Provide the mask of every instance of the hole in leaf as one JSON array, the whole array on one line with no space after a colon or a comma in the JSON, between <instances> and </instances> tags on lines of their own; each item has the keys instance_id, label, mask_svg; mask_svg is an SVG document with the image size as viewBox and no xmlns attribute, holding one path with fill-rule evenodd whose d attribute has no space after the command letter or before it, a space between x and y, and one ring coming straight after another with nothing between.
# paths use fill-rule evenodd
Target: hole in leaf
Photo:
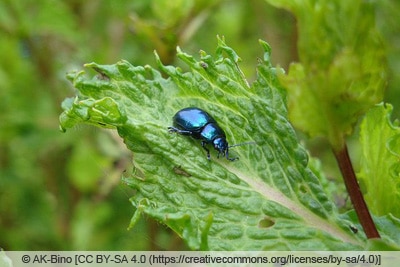
<instances>
[{"instance_id":1,"label":"hole in leaf","mask_svg":"<svg viewBox=\"0 0 400 267\"><path fill-rule=\"evenodd\" d=\"M305 185L301 184L299 186L299 191L304 194L307 194L308 193L308 189Z\"/></svg>"},{"instance_id":2,"label":"hole in leaf","mask_svg":"<svg viewBox=\"0 0 400 267\"><path fill-rule=\"evenodd\" d=\"M267 228L272 227L275 223L274 221L268 218L263 218L265 219L260 220L258 226L261 228Z\"/></svg>"}]
</instances>

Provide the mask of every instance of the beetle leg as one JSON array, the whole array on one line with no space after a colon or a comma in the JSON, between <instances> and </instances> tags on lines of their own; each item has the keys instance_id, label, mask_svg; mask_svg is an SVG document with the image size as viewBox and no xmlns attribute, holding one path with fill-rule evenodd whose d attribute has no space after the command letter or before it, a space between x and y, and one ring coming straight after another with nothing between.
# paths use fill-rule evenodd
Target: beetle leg
<instances>
[{"instance_id":1,"label":"beetle leg","mask_svg":"<svg viewBox=\"0 0 400 267\"><path fill-rule=\"evenodd\" d=\"M239 159L239 157L229 158L228 157L226 158L230 161L235 161Z\"/></svg>"},{"instance_id":2,"label":"beetle leg","mask_svg":"<svg viewBox=\"0 0 400 267\"><path fill-rule=\"evenodd\" d=\"M192 135L193 133L193 132L185 130L181 130L175 127L170 126L169 128L168 126L168 131L171 133L175 133L183 135Z\"/></svg>"},{"instance_id":3,"label":"beetle leg","mask_svg":"<svg viewBox=\"0 0 400 267\"><path fill-rule=\"evenodd\" d=\"M229 153L227 149L225 155L227 160L232 161L238 160L239 158L240 157L229 158Z\"/></svg>"},{"instance_id":4,"label":"beetle leg","mask_svg":"<svg viewBox=\"0 0 400 267\"><path fill-rule=\"evenodd\" d=\"M209 161L211 157L210 156L210 152L208 148L206 146L207 143L205 141L201 141L201 143L202 147L206 150L207 154L207 158Z\"/></svg>"}]
</instances>

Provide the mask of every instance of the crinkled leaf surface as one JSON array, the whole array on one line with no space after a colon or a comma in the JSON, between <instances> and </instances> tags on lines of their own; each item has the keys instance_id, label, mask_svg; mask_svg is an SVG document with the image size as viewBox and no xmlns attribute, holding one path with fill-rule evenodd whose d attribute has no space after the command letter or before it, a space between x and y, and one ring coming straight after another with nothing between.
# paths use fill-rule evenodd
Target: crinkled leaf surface
<instances>
[{"instance_id":1,"label":"crinkled leaf surface","mask_svg":"<svg viewBox=\"0 0 400 267\"><path fill-rule=\"evenodd\" d=\"M380 104L368 111L361 124L360 141L362 149L361 162L361 170L358 176L363 184L366 202L373 213L377 215L386 215L390 213L400 219L400 128L396 123L392 123L390 118L392 110L392 106L388 104Z\"/></svg>"},{"instance_id":2,"label":"crinkled leaf surface","mask_svg":"<svg viewBox=\"0 0 400 267\"><path fill-rule=\"evenodd\" d=\"M285 103L285 93L276 76L281 70L272 67L269 60L270 48L265 42L260 42L264 52L264 58L259 61L257 79L250 86L237 65L240 57L219 38L216 56L212 56L202 51L199 60L178 50L178 57L187 64L190 70L186 72L172 66L163 66L157 57L158 66L169 78L149 66L134 66L124 60L113 65L86 64L100 74L88 79L83 72L70 73L68 77L79 92L75 100L67 99L63 104L64 111L60 117L61 128L65 130L79 123L86 123L115 128L134 155L135 172L123 180L138 191L130 200L137 209L132 219L133 225L142 212L167 225L182 237L193 250L346 250L362 248L366 237L361 233L355 234L350 230L348 221L340 219L333 204L326 196L316 176L307 166L308 159L305 151L298 143L294 130L288 121ZM240 160L232 162L217 157L213 152L211 161L207 160L199 140L168 133L167 127L172 125L172 117L179 109L195 106L208 111L226 132L228 141L232 144L254 140L258 145L241 146L230 149L231 156L239 156Z\"/></svg>"},{"instance_id":3,"label":"crinkled leaf surface","mask_svg":"<svg viewBox=\"0 0 400 267\"><path fill-rule=\"evenodd\" d=\"M381 39L375 26L375 10L372 1L355 0L351 1L343 0L336 1L324 0L303 1L299 0L267 0L270 4L289 9L296 17L299 31L298 48L300 62L292 64L287 75L282 75L281 80L288 89L288 102L290 118L294 125L312 137L323 136L327 138L335 150L342 148L345 136L351 133L360 115L364 114L370 107L382 101L384 89L386 84L386 74L385 53Z\"/></svg>"},{"instance_id":4,"label":"crinkled leaf surface","mask_svg":"<svg viewBox=\"0 0 400 267\"><path fill-rule=\"evenodd\" d=\"M373 219L376 226L381 237L380 239L368 239L366 244L365 249L375 251L382 250L400 251L400 219L390 214L383 216L373 216ZM341 215L342 218L352 222L351 227L354 231L358 231L363 228L358 221L358 218L354 210L348 212Z\"/></svg>"}]
</instances>

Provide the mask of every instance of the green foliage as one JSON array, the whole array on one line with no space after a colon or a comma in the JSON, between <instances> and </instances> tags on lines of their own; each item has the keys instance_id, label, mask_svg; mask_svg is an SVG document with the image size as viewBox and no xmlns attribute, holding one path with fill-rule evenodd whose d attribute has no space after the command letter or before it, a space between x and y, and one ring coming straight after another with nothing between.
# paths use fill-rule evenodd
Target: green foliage
<instances>
[{"instance_id":1,"label":"green foliage","mask_svg":"<svg viewBox=\"0 0 400 267\"><path fill-rule=\"evenodd\" d=\"M237 65L240 57L220 39L215 58L202 51L200 61L178 50L178 55L190 68L190 72L183 72L178 68L162 65L158 59L160 68L171 77L166 79L152 67L136 67L124 61L111 65L86 64L101 74L89 79L81 72L70 74L69 78L80 93L74 101L67 100L64 104L65 110L60 118L62 129L70 128L81 122L116 128L126 144L134 153L136 172L123 180L138 191L131 200L138 213L145 213L168 225L184 239L192 249L213 250L260 250L264 249L285 250L316 250L321 249L344 250L361 248L363 237L352 234L348 227L340 228L347 223L340 220L333 205L326 196L317 178L307 167L307 155L296 139L295 133L287 120L285 101L286 94L277 80L277 75L281 70L272 67L270 61L270 48L266 43L260 42L265 51L264 61L259 63L257 80L250 87ZM176 111L186 106L197 106L205 109L215 116L227 133L230 142L235 143L252 140L256 141L258 145L238 148L230 152L240 156L240 161L231 163L223 159L208 161L198 143L183 137L169 134L166 128L172 123L171 118Z\"/></svg>"},{"instance_id":2,"label":"green foliage","mask_svg":"<svg viewBox=\"0 0 400 267\"><path fill-rule=\"evenodd\" d=\"M291 64L288 74L280 78L288 90L288 102L291 121L300 129L313 137L320 135L328 139L334 150L342 149L344 142L344 137L350 134L360 115L364 114L371 106L382 101L386 80L385 53L381 39L375 27L374 5L369 1L356 0L350 1L343 0L339 1L322 0L318 1L284 1L268 1L272 4L289 9L297 17L299 35L298 48L300 63Z\"/></svg>"},{"instance_id":3,"label":"green foliage","mask_svg":"<svg viewBox=\"0 0 400 267\"><path fill-rule=\"evenodd\" d=\"M142 250L151 248L145 237L148 228L142 219L135 231L126 232L132 210L129 200L130 189L120 185L120 176L124 169L128 168L129 156L111 131L95 131L87 127L78 128L67 135L61 135L58 128L59 104L66 95L73 93L65 77L65 73L88 58L102 61L119 58L123 55L131 55L133 39L126 39L125 44L130 48L122 51L117 42L131 34L126 31L107 32L103 30L111 25L119 30L127 16L127 4L133 1L119 1L110 8L105 4L97 4L93 1L82 2L41 0L35 1L16 0L12 1L0 1L0 95L2 102L0 106L0 246L6 250ZM162 246L170 242L156 242ZM141 241L132 242L135 236ZM84 241L81 229L85 230ZM161 228L160 233L167 232Z\"/></svg>"},{"instance_id":4,"label":"green foliage","mask_svg":"<svg viewBox=\"0 0 400 267\"><path fill-rule=\"evenodd\" d=\"M163 63L188 68L182 61L176 61L176 48L178 44L192 54L200 50L213 51L215 35L224 35L239 54L247 60L239 65L250 81L255 79L255 62L260 53L256 40L260 38L266 39L273 49L272 61L286 69L290 62L304 60L303 51L297 56L296 48L297 36L295 18L287 11L274 8L262 0L255 1L215 0L183 1L184 5L177 5L180 1L139 0L99 1L6 0L0 2L0 116L0 247L9 250L179 250L188 249L170 229L152 220L150 216L140 216L151 211L145 192L139 192L143 198L132 221L137 224L129 231L125 231L133 211L128 199L135 191L119 183L121 173L129 173L131 152L127 151L116 131L80 126L62 135L58 130L59 104L66 95L74 95L73 89L65 78L65 73L81 66L83 62L116 62L122 58L137 65L146 65L153 61L152 51L156 50ZM342 29L343 26L330 28L319 25L346 24L346 36L357 38L357 42L368 44L372 49L360 50L365 55L381 51L368 41L371 36L363 30L370 27L372 13L364 4L374 10L380 31L383 35L390 69L388 83L389 92L385 96L385 100L393 104L393 115L399 114L399 81L397 72L400 59L398 1L384 0L380 1L364 1L361 10L345 17L342 11L323 8L319 16L309 16L310 32L299 30L299 37L302 42L321 42L308 48L316 55L310 60L320 62L319 55L321 48L336 47L346 38L335 38L337 34L313 38L314 34L323 29ZM176 162L186 157L212 166L208 170L213 170L219 165L241 168L246 160L258 156L247 154L266 148L267 141L255 147L236 147L231 152L241 157L239 162L230 163L213 158L211 163L204 163L204 152L198 143L179 136L167 135L167 148L177 143ZM218 106L206 104L228 132L231 143L255 139L252 132L233 131L229 119L239 123L244 120L242 109L227 110L224 103L217 102ZM308 166L318 177L324 190L331 194L342 193L343 185L336 182L339 175L329 171L337 167L322 159L321 165L328 179L314 166ZM375 218L385 246L391 243L399 243L398 221L393 215ZM326 225L343 228L347 233L351 224L358 228L362 247L369 249L384 248L375 242L364 243L363 234L355 216L345 217L326 224L327 219L320 214ZM180 164L168 167L182 179L195 179L198 168L188 168ZM128 114L106 114L104 109L89 113L97 120L115 124L115 118L120 116L132 119ZM215 217L205 217L195 222L213 222L200 226L202 241L213 228ZM163 122L159 132L164 134L171 116L178 106L169 106L163 114ZM274 227L269 219L262 218L259 225L267 230ZM296 7L301 1L280 1L270 3ZM143 177L144 171L136 163L135 175ZM260 202L265 203L265 195L252 192ZM144 73L147 80L153 80L146 66ZM179 233L183 231L170 221L169 225ZM304 5L301 10L312 11L312 5ZM168 81L164 88L177 86L174 82ZM227 177L240 177L230 170ZM171 185L182 185L175 179L171 179ZM326 150L322 144L318 144L318 152ZM302 12L294 13L299 23ZM286 179L277 179L274 183L286 183ZM347 211L351 205L346 204L340 208ZM253 191L249 182L243 188ZM361 2L347 1L355 7ZM273 107L281 112L285 114L285 108ZM294 219L289 221L298 227L299 222ZM353 155L357 156L357 147L353 146ZM337 218L335 210L329 218ZM154 206L154 214L162 216L157 210ZM291 197L296 198L299 192L295 191ZM388 159L391 163L394 157L391 153ZM247 161L247 171L253 162ZM158 198L163 201L169 194ZM249 216L254 222L257 215ZM347 2L338 4L346 8ZM388 212L381 206L377 210ZM109 104L108 100L97 107ZM267 170L268 175L277 169ZM308 227L307 221L300 225ZM212 205L218 211L218 205Z\"/></svg>"},{"instance_id":5,"label":"green foliage","mask_svg":"<svg viewBox=\"0 0 400 267\"><path fill-rule=\"evenodd\" d=\"M377 215L385 215L390 213L400 219L400 167L399 163L400 151L400 128L397 121L394 125L390 118L392 111L392 106L388 104L385 105L381 104L369 110L361 124L360 141L362 149L361 166L361 173L358 175L363 185L366 200L372 212Z\"/></svg>"},{"instance_id":6,"label":"green foliage","mask_svg":"<svg viewBox=\"0 0 400 267\"><path fill-rule=\"evenodd\" d=\"M381 217L374 216L374 222L380 234L381 239L368 239L365 245L364 250L393 250L400 251L400 233L398 230L400 227L400 219L389 214ZM359 222L356 214L354 210L348 212L341 215L340 217L345 220L353 222L350 228L360 230L362 228Z\"/></svg>"},{"instance_id":7,"label":"green foliage","mask_svg":"<svg viewBox=\"0 0 400 267\"><path fill-rule=\"evenodd\" d=\"M400 1L390 0L384 0L382 1L376 1L376 19L378 28L385 40L386 56L389 68L388 83L387 89L385 93L385 101L390 102L393 106L393 117L400 117L400 92L399 88L400 80L400 75L398 75L398 71L400 68L400 42L398 37L400 33L400 19L396 15L400 9Z\"/></svg>"}]
</instances>

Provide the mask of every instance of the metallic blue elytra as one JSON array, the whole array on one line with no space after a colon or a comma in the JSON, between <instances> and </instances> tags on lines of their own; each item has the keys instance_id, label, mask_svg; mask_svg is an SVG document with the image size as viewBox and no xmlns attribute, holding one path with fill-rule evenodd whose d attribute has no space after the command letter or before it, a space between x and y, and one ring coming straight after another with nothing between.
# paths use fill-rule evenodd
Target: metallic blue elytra
<instances>
[{"instance_id":1,"label":"metallic blue elytra","mask_svg":"<svg viewBox=\"0 0 400 267\"><path fill-rule=\"evenodd\" d=\"M207 157L210 161L210 154L209 149L205 146L208 144L212 144L214 148L219 152L217 158L221 154L231 161L237 160L239 158L229 158L229 146L226 137L225 133L220 127L213 117L203 110L195 107L189 107L181 110L176 113L173 118L173 126L168 127L169 132L173 132L177 133L181 135L185 135L190 136L196 139L200 139L202 147L207 151Z\"/></svg>"}]
</instances>

